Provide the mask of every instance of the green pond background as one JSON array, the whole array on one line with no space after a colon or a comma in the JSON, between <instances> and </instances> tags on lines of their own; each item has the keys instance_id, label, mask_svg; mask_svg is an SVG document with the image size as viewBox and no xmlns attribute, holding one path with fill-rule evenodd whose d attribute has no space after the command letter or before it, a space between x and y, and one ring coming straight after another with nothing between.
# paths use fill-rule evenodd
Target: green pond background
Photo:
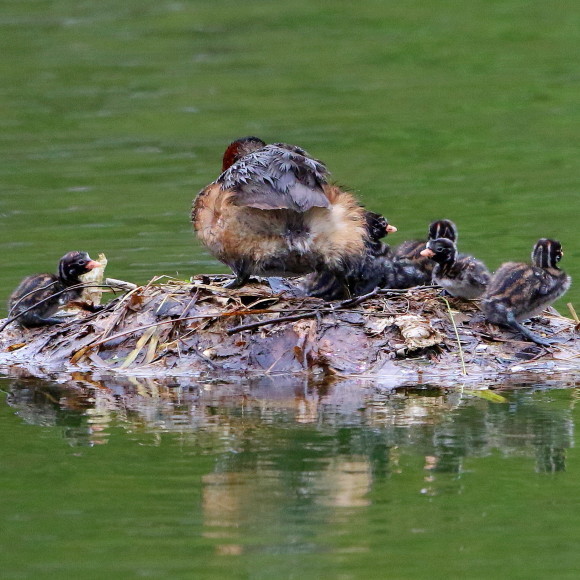
<instances>
[{"instance_id":1,"label":"green pond background","mask_svg":"<svg viewBox=\"0 0 580 580\"><path fill-rule=\"evenodd\" d=\"M219 174L224 146L244 134L297 144L327 163L336 181L352 189L369 208L384 213L399 230L391 243L425 235L429 221L446 216L459 224L461 250L479 256L494 270L504 260L526 260L538 237L557 237L566 248L562 267L580 281L577 229L580 175L580 6L577 1L501 0L315 1L137 0L0 0L0 299L4 300L24 275L55 270L59 257L74 248L108 255L107 275L140 283L161 274L186 278L199 272L227 272L200 248L190 230L189 211L193 195ZM0 578L424 578L576 578L580 564L577 547L580 490L575 377L505 385L499 398L477 396L452 383L446 391L425 386L390 393L372 385L304 385L288 379L255 384L115 382L42 383L11 376L2 379L0 438L1 521ZM572 301L580 311L578 284L556 306Z\"/></svg>"}]
</instances>

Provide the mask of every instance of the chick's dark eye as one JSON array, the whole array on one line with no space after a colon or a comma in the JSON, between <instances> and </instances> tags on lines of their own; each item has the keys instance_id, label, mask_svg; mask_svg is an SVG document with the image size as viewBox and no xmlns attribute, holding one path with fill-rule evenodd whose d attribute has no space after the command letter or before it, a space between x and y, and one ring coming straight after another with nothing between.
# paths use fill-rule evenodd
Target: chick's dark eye
<instances>
[{"instance_id":1,"label":"chick's dark eye","mask_svg":"<svg viewBox=\"0 0 580 580\"><path fill-rule=\"evenodd\" d=\"M78 265L82 267L85 266L87 262L84 260L79 260L78 263Z\"/></svg>"},{"instance_id":2,"label":"chick's dark eye","mask_svg":"<svg viewBox=\"0 0 580 580\"><path fill-rule=\"evenodd\" d=\"M442 247L438 247L437 249L436 247L436 252L440 253L443 252L443 248Z\"/></svg>"}]
</instances>

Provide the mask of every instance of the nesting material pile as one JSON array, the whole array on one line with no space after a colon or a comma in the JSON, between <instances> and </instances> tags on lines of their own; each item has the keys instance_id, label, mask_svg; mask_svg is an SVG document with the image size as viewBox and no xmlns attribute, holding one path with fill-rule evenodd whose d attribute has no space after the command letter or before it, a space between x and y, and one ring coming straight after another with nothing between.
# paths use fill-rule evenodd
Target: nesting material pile
<instances>
[{"instance_id":1,"label":"nesting material pile","mask_svg":"<svg viewBox=\"0 0 580 580\"><path fill-rule=\"evenodd\" d=\"M555 335L569 340L556 348L547 349L525 341L511 332L485 323L476 303L441 297L439 289L424 287L396 291L382 290L354 300L328 303L318 299L302 296L283 281L266 280L254 282L238 290L222 289L223 276L198 276L190 282L156 279L109 302L103 311L93 314L81 312L61 325L27 330L10 323L0 334L0 368L25 370L37 376L82 370L110 374L120 373L147 376L197 376L223 378L247 374L312 373L330 376L393 377L394 381L424 381L431 377L468 380L497 379L498 374L528 371L564 371L580 368L580 350L575 339L575 322L556 313L544 315L532 323L533 331L545 336Z\"/></svg>"}]
</instances>

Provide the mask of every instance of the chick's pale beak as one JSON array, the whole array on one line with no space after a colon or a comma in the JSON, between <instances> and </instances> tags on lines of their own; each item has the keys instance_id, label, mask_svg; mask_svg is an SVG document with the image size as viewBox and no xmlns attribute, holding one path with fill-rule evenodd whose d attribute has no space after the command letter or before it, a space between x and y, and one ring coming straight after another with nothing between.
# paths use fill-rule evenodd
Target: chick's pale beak
<instances>
[{"instance_id":1,"label":"chick's pale beak","mask_svg":"<svg viewBox=\"0 0 580 580\"><path fill-rule=\"evenodd\" d=\"M102 264L96 261L92 260L86 264L86 268L87 270L91 270L95 268L103 266L102 265Z\"/></svg>"},{"instance_id":2,"label":"chick's pale beak","mask_svg":"<svg viewBox=\"0 0 580 580\"><path fill-rule=\"evenodd\" d=\"M389 233L393 233L397 232L397 228L396 227L391 225L387 225L386 231L389 235Z\"/></svg>"},{"instance_id":3,"label":"chick's pale beak","mask_svg":"<svg viewBox=\"0 0 580 580\"><path fill-rule=\"evenodd\" d=\"M420 255L423 256L431 258L431 256L432 258L435 254L436 253L426 247L424 250L420 252Z\"/></svg>"}]
</instances>

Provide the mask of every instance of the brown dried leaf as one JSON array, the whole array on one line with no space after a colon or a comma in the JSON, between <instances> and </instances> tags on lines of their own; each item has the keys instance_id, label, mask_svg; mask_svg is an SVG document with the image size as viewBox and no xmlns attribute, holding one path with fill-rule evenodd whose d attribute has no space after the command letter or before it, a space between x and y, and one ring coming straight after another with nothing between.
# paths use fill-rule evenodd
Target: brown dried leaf
<instances>
[{"instance_id":1,"label":"brown dried leaf","mask_svg":"<svg viewBox=\"0 0 580 580\"><path fill-rule=\"evenodd\" d=\"M144 299L143 295L139 292L135 292L130 295L128 300L126 304L127 308L135 312L139 311L143 305Z\"/></svg>"},{"instance_id":2,"label":"brown dried leaf","mask_svg":"<svg viewBox=\"0 0 580 580\"><path fill-rule=\"evenodd\" d=\"M74 355L70 358L70 362L71 364L75 364L92 349L92 345L88 345L84 347L75 352Z\"/></svg>"},{"instance_id":3,"label":"brown dried leaf","mask_svg":"<svg viewBox=\"0 0 580 580\"><path fill-rule=\"evenodd\" d=\"M19 349L25 346L26 346L27 343L18 343L8 346L6 350L9 352Z\"/></svg>"},{"instance_id":4,"label":"brown dried leaf","mask_svg":"<svg viewBox=\"0 0 580 580\"><path fill-rule=\"evenodd\" d=\"M472 317L463 312L452 310L453 317L456 325L459 326L464 324L465 323L470 321Z\"/></svg>"}]
</instances>

